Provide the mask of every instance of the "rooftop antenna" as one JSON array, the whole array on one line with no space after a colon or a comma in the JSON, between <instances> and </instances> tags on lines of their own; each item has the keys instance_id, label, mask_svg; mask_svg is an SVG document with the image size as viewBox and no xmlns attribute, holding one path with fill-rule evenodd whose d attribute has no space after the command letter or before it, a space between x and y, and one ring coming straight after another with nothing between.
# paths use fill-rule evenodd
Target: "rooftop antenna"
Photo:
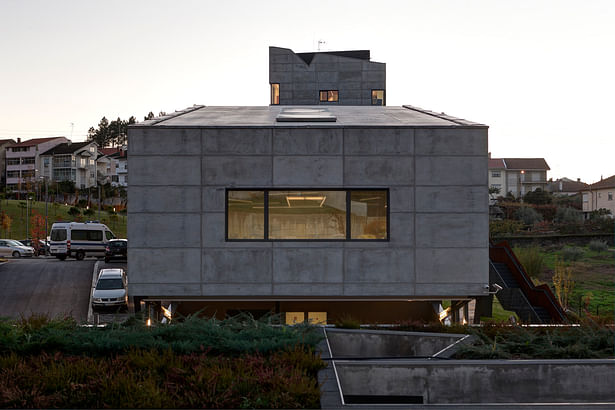
<instances>
[{"instance_id":1,"label":"rooftop antenna","mask_svg":"<svg viewBox=\"0 0 615 410\"><path fill-rule=\"evenodd\" d=\"M73 122L69 123L71 124L71 130L70 139L72 140L74 125L74 123Z\"/></svg>"},{"instance_id":2,"label":"rooftop antenna","mask_svg":"<svg viewBox=\"0 0 615 410\"><path fill-rule=\"evenodd\" d=\"M321 45L323 45L327 43L323 40L318 40L318 51L322 50L321 49Z\"/></svg>"}]
</instances>

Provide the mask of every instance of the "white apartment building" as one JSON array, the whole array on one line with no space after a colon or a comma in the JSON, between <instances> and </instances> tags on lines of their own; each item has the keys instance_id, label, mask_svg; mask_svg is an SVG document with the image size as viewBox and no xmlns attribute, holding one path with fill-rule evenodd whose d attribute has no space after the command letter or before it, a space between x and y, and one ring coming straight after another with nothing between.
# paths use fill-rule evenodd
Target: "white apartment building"
<instances>
[{"instance_id":1,"label":"white apartment building","mask_svg":"<svg viewBox=\"0 0 615 410\"><path fill-rule=\"evenodd\" d=\"M18 138L17 143L9 145L6 152L6 179L7 189L19 192L24 192L28 189L33 189L28 185L34 185L39 177L44 176L40 171L40 154L49 150L58 145L70 141L64 137L52 137L50 138L41 138L31 139L23 142Z\"/></svg>"},{"instance_id":2,"label":"white apartment building","mask_svg":"<svg viewBox=\"0 0 615 410\"><path fill-rule=\"evenodd\" d=\"M584 214L601 209L605 209L610 210L612 215L615 215L615 175L601 180L593 184L589 185L589 187L582 192L583 200L583 210Z\"/></svg>"},{"instance_id":3,"label":"white apartment building","mask_svg":"<svg viewBox=\"0 0 615 410\"><path fill-rule=\"evenodd\" d=\"M77 189L82 189L97 185L97 176L96 161L98 153L98 148L96 143L92 141L73 143L69 141L58 145L40 154L40 175L51 181L57 182L66 181L73 181Z\"/></svg>"},{"instance_id":4,"label":"white apartment building","mask_svg":"<svg viewBox=\"0 0 615 410\"><path fill-rule=\"evenodd\" d=\"M539 188L543 190L547 190L547 172L550 168L544 158L491 158L490 156L488 165L489 169L489 187L501 189L499 195L504 196L510 192L516 197L522 197L527 193L535 190Z\"/></svg>"}]
</instances>

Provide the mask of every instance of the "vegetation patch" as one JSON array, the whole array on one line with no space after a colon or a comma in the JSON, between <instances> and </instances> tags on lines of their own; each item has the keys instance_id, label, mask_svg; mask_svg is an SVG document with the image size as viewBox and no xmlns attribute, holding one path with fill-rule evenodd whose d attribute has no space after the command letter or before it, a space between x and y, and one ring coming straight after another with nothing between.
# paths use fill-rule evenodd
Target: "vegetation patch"
<instances>
[{"instance_id":1,"label":"vegetation patch","mask_svg":"<svg viewBox=\"0 0 615 410\"><path fill-rule=\"evenodd\" d=\"M35 408L47 407L73 408L189 408L198 407L221 408L319 408L319 389L316 374L325 365L315 352L314 347L322 337L317 329L308 325L288 327L271 325L271 318L260 321L244 316L221 321L193 316L169 325L148 327L140 320L134 319L127 325L104 328L79 327L72 319L52 320L44 316L34 316L18 321L2 320L0 326L0 407Z\"/></svg>"}]
</instances>

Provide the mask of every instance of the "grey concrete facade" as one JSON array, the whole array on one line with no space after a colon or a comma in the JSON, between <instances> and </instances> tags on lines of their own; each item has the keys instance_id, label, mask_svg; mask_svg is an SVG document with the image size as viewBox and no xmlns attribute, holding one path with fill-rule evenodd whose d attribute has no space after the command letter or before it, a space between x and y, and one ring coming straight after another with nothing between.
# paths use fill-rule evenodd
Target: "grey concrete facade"
<instances>
[{"instance_id":1,"label":"grey concrete facade","mask_svg":"<svg viewBox=\"0 0 615 410\"><path fill-rule=\"evenodd\" d=\"M158 120L145 122L129 128L131 184L128 212L130 294L137 297L271 300L319 299L323 300L366 299L380 300L443 299L485 295L488 281L487 134L486 126L465 121L445 119L418 109L402 107L327 107L338 119L331 123L276 123L275 118L285 107L198 107ZM225 190L229 188L379 188L390 189L390 241L333 241L313 242L271 241L235 242L225 241Z\"/></svg>"},{"instance_id":2,"label":"grey concrete facade","mask_svg":"<svg viewBox=\"0 0 615 410\"><path fill-rule=\"evenodd\" d=\"M279 84L279 105L317 105L321 104L354 105L372 105L372 90L384 90L386 99L386 63L369 61L369 51L341 52L295 53L290 49L275 47L269 47L269 84ZM339 92L339 102L320 102L319 91L335 90Z\"/></svg>"}]
</instances>

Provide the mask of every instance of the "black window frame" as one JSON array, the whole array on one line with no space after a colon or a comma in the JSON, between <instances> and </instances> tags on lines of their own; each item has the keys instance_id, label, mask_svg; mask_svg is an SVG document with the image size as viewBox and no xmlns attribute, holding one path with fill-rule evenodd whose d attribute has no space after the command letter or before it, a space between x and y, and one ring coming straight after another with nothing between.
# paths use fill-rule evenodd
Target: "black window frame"
<instances>
[{"instance_id":1,"label":"black window frame","mask_svg":"<svg viewBox=\"0 0 615 410\"><path fill-rule=\"evenodd\" d=\"M228 242L390 242L390 191L389 187L349 188L315 187L277 187L273 188L253 187L243 187L239 188L231 187L225 189L225 241ZM269 191L346 191L346 239L269 239ZM264 191L264 239L237 239L228 237L228 221L229 191ZM386 238L382 239L353 239L351 231L351 191L386 191Z\"/></svg>"},{"instance_id":2,"label":"black window frame","mask_svg":"<svg viewBox=\"0 0 615 410\"><path fill-rule=\"evenodd\" d=\"M340 98L339 94L339 90L319 90L319 102L322 103L327 103L332 104L339 103ZM337 93L337 99L333 101L329 101L328 98L328 93L331 93L329 92L333 92ZM324 101L321 97L322 93L327 93L327 99L325 100Z\"/></svg>"}]
</instances>

